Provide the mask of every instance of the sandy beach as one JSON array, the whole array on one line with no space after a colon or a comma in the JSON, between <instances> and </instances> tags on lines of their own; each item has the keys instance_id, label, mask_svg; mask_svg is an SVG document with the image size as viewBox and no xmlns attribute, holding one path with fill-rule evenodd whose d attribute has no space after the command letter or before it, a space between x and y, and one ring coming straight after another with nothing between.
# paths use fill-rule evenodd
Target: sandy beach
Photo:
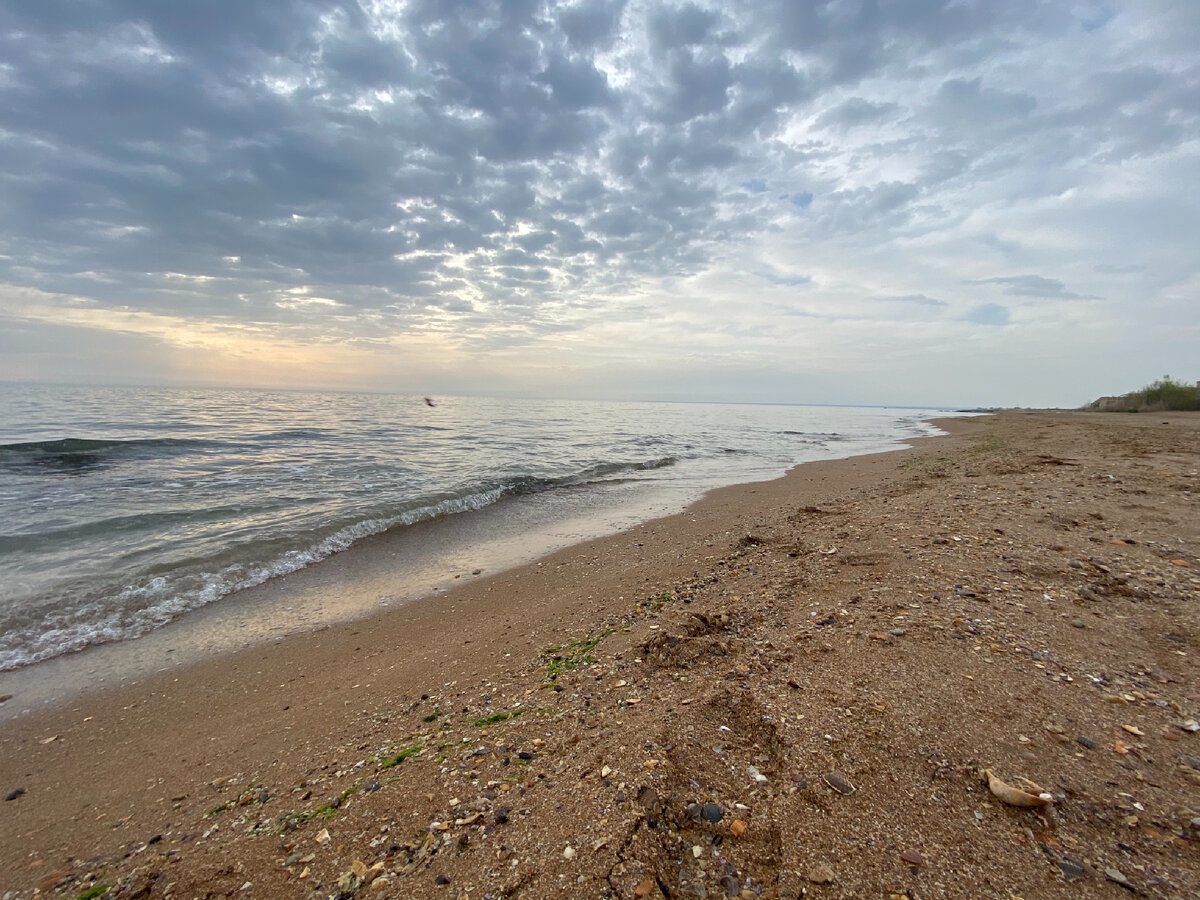
<instances>
[{"instance_id":1,"label":"sandy beach","mask_svg":"<svg viewBox=\"0 0 1200 900\"><path fill-rule=\"evenodd\" d=\"M910 450L800 466L782 480L720 489L687 510L369 618L220 656L4 722L0 738L0 897L124 897L634 898L957 897L1191 897L1200 893L1200 415L1013 412L939 422L951 435L921 440Z\"/></svg>"}]
</instances>

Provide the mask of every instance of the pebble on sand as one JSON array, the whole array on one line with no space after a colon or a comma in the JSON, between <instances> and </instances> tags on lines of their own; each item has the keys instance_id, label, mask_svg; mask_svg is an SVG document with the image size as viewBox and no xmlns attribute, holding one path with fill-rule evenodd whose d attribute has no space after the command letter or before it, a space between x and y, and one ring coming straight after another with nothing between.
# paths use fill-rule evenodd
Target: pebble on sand
<instances>
[{"instance_id":1,"label":"pebble on sand","mask_svg":"<svg viewBox=\"0 0 1200 900\"><path fill-rule=\"evenodd\" d=\"M1108 879L1121 886L1127 888L1132 889L1133 885L1121 871L1111 867L1105 868L1105 874Z\"/></svg>"},{"instance_id":2,"label":"pebble on sand","mask_svg":"<svg viewBox=\"0 0 1200 900\"><path fill-rule=\"evenodd\" d=\"M811 883L821 885L834 883L835 875L831 867L825 864L819 864L812 869L808 875L808 879Z\"/></svg>"}]
</instances>

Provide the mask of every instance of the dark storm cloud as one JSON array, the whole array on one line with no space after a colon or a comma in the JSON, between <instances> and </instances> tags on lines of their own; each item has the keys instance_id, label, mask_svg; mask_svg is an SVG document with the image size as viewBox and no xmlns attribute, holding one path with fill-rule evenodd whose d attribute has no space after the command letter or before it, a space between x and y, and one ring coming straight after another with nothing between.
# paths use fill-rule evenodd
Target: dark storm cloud
<instances>
[{"instance_id":1,"label":"dark storm cloud","mask_svg":"<svg viewBox=\"0 0 1200 900\"><path fill-rule=\"evenodd\" d=\"M873 247L971 215L965 191L991 191L981 204L1062 193L1071 167L1141 158L1193 140L1200 117L1200 68L1168 18L1150 29L1164 54L1086 58L1125 23L1105 5L933 0L726 4L648 0L411 0L212 0L202 4L131 0L43 0L7 4L0 13L0 279L11 285L86 297L103 307L293 322L377 311L398 328L465 316L473 328L519 316L527 333L572 327L562 313L631 290L640 281L701 273L727 250L780 234ZM1087 299L1050 275L1014 275L971 281L1016 296L1061 300ZM1041 81L1031 67L1001 73L998 60L1042 55L1051 40L1078 53ZM958 319L996 325L1000 313L986 305ZM775 286L807 289L809 275L769 275ZM916 292L892 298L914 305L938 304ZM751 272L785 271L754 263Z\"/></svg>"}]
</instances>

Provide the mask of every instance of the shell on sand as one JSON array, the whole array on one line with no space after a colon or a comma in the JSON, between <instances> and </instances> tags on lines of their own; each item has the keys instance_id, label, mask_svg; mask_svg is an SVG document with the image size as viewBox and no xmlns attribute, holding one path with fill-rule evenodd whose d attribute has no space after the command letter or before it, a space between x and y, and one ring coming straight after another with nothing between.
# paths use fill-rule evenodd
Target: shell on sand
<instances>
[{"instance_id":1,"label":"shell on sand","mask_svg":"<svg viewBox=\"0 0 1200 900\"><path fill-rule=\"evenodd\" d=\"M990 768L983 773L987 776L988 785L990 792L1007 805L1019 807L1041 807L1052 803L1053 798L1047 791L1033 794L1009 785L996 776Z\"/></svg>"}]
</instances>

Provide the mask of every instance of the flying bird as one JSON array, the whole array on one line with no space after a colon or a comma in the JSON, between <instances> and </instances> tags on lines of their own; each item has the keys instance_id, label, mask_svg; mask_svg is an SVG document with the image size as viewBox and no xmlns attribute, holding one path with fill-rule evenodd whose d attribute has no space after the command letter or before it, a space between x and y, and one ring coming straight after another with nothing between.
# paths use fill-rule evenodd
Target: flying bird
<instances>
[{"instance_id":1,"label":"flying bird","mask_svg":"<svg viewBox=\"0 0 1200 900\"><path fill-rule=\"evenodd\" d=\"M435 405L434 401L429 397L424 397L424 401L428 407L434 407Z\"/></svg>"}]
</instances>

